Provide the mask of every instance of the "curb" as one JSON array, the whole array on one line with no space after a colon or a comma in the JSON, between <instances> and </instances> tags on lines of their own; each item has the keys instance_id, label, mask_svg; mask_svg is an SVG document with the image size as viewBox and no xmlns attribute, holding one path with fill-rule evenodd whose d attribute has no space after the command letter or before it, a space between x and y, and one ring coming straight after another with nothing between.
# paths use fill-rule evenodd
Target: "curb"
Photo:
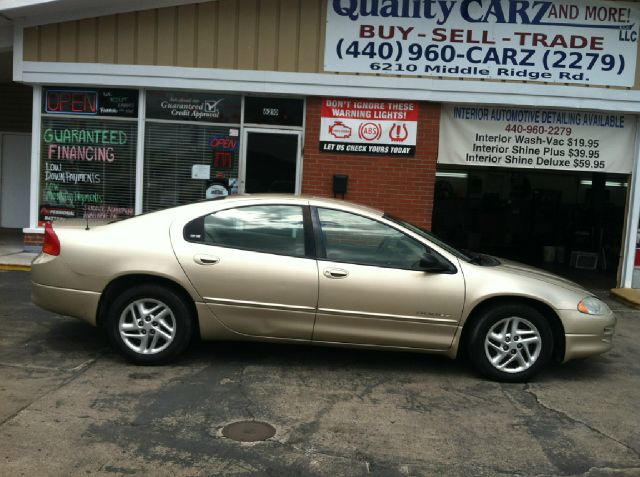
<instances>
[{"instance_id":1,"label":"curb","mask_svg":"<svg viewBox=\"0 0 640 477\"><path fill-rule=\"evenodd\" d=\"M619 288L615 288L610 290L612 296L619 301L633 308L640 309L640 292L632 289Z\"/></svg>"},{"instance_id":2,"label":"curb","mask_svg":"<svg viewBox=\"0 0 640 477\"><path fill-rule=\"evenodd\" d=\"M0 264L0 271L31 271L31 267L30 265L8 264Z\"/></svg>"}]
</instances>

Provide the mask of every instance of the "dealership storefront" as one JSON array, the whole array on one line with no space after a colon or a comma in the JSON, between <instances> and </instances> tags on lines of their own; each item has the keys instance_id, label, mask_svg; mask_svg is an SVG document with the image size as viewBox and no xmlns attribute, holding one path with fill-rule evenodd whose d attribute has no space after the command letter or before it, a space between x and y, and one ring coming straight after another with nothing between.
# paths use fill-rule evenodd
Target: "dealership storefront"
<instances>
[{"instance_id":1,"label":"dealership storefront","mask_svg":"<svg viewBox=\"0 0 640 477\"><path fill-rule=\"evenodd\" d=\"M557 7L545 2L515 7L513 2L399 2L281 0L273 2L213 1L138 11L116 11L81 17L70 14L46 25L37 14L16 23L14 79L34 86L30 221L24 230L28 243L37 243L45 220L110 220L225 194L277 192L334 196L381 208L433 230L457 245L549 267L602 272L631 287L640 201L636 182L638 150L636 115L640 110L640 94L636 89L637 32L640 9L630 3L569 1Z\"/></svg>"}]
</instances>

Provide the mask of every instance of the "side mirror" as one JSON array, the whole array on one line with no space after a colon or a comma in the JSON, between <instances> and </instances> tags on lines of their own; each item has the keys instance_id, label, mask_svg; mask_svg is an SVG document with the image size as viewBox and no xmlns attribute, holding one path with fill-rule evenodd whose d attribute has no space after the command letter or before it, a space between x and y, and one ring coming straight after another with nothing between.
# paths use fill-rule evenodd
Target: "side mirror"
<instances>
[{"instance_id":1,"label":"side mirror","mask_svg":"<svg viewBox=\"0 0 640 477\"><path fill-rule=\"evenodd\" d=\"M434 253L426 252L420 260L419 265L420 269L426 272L431 273L435 273L454 274L458 271L452 264L445 259L439 255Z\"/></svg>"}]
</instances>

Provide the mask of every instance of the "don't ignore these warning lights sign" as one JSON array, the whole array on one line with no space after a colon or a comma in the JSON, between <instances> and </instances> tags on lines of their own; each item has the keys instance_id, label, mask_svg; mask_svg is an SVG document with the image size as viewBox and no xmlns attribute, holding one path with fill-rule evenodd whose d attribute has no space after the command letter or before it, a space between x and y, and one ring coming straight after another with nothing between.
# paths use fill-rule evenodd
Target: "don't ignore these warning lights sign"
<instances>
[{"instance_id":1,"label":"don't ignore these warning lights sign","mask_svg":"<svg viewBox=\"0 0 640 477\"><path fill-rule=\"evenodd\" d=\"M414 102L340 98L323 98L321 116L320 147L321 152L378 155L411 156L415 155L418 111L418 103Z\"/></svg>"}]
</instances>

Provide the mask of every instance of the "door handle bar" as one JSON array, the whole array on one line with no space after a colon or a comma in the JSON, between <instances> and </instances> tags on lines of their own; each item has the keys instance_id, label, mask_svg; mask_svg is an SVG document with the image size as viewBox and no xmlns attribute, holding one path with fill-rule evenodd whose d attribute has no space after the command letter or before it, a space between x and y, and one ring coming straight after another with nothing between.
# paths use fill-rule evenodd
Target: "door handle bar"
<instances>
[{"instance_id":1,"label":"door handle bar","mask_svg":"<svg viewBox=\"0 0 640 477\"><path fill-rule=\"evenodd\" d=\"M198 254L193 257L195 262L202 265L213 265L219 263L220 259L217 257L208 255Z\"/></svg>"},{"instance_id":2,"label":"door handle bar","mask_svg":"<svg viewBox=\"0 0 640 477\"><path fill-rule=\"evenodd\" d=\"M339 279L346 278L349 274L347 270L336 268L327 268L329 269L325 269L323 273L325 277L333 279Z\"/></svg>"}]
</instances>

